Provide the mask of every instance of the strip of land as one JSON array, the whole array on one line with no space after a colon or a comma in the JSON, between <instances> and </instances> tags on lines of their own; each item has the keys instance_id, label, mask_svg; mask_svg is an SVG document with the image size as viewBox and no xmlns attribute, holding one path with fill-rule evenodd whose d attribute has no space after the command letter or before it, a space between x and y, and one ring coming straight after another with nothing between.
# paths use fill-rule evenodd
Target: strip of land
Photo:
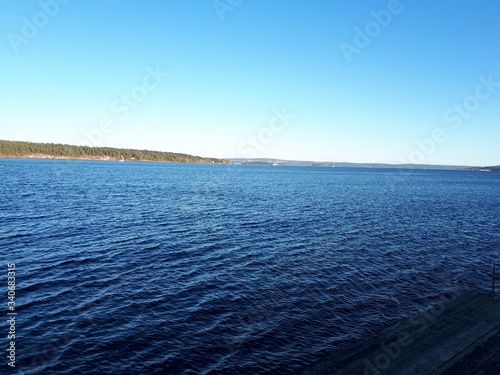
<instances>
[{"instance_id":1,"label":"strip of land","mask_svg":"<svg viewBox=\"0 0 500 375\"><path fill-rule=\"evenodd\" d=\"M477 167L471 166L443 165L417 164L398 164L376 163L361 163L339 162L322 162L308 161L290 160L261 158L228 158L229 161L235 164L267 165L280 166L299 166L303 167L307 166L314 167L326 167L349 168L361 168L394 169L404 170L404 169L447 170L481 171L483 172L500 171L500 166Z\"/></svg>"},{"instance_id":2,"label":"strip of land","mask_svg":"<svg viewBox=\"0 0 500 375\"><path fill-rule=\"evenodd\" d=\"M228 164L227 160L203 157L177 153L143 150L125 149L101 147L76 146L63 144L41 143L10 141L0 140L0 158L20 158L43 159L64 159L87 160L113 160L142 161L167 162L192 163L205 163Z\"/></svg>"}]
</instances>

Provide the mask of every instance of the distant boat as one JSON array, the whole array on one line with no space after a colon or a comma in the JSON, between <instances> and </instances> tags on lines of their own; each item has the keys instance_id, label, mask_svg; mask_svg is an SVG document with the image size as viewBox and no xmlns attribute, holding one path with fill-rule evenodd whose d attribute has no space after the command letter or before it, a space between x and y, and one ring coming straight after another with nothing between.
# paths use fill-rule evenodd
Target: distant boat
<instances>
[{"instance_id":1,"label":"distant boat","mask_svg":"<svg viewBox=\"0 0 500 375\"><path fill-rule=\"evenodd\" d=\"M121 159L121 160L118 161L120 162L125 162L125 160L122 154Z\"/></svg>"},{"instance_id":2,"label":"distant boat","mask_svg":"<svg viewBox=\"0 0 500 375\"><path fill-rule=\"evenodd\" d=\"M274 167L279 166L279 164L277 163L272 163L273 168Z\"/></svg>"}]
</instances>

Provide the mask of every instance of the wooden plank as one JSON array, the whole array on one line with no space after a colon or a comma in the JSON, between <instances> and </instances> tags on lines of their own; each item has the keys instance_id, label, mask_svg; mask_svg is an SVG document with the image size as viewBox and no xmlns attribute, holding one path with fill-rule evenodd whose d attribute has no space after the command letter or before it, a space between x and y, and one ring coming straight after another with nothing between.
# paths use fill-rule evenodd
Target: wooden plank
<instances>
[{"instance_id":1,"label":"wooden plank","mask_svg":"<svg viewBox=\"0 0 500 375\"><path fill-rule=\"evenodd\" d=\"M500 301L493 301L485 294L469 292L459 297L441 304L437 308L433 308L405 322L389 328L375 336L354 345L338 353L326 357L321 361L303 371L302 375L317 375L326 374L330 375L375 374L437 374L440 368L444 371L471 352L478 345L494 335L500 328Z\"/></svg>"},{"instance_id":2,"label":"wooden plank","mask_svg":"<svg viewBox=\"0 0 500 375\"><path fill-rule=\"evenodd\" d=\"M399 374L402 370L401 369L413 362L419 362L418 367L422 367L422 360L430 363L433 358L440 358L441 363L437 362L437 367L455 357L470 347L476 346L492 331L496 330L499 325L492 322L487 321L494 316L495 308L491 308L493 303L485 298L485 303L481 305L473 304L471 309L465 310L469 313L462 315L462 320L458 322L454 328L447 327L439 330L433 333L435 337L425 341L424 345L417 346L408 354L415 359L408 358L407 364L400 365L398 370L389 373ZM415 370L410 370L414 373L419 373ZM425 354L431 351L431 354Z\"/></svg>"},{"instance_id":3,"label":"wooden plank","mask_svg":"<svg viewBox=\"0 0 500 375\"><path fill-rule=\"evenodd\" d=\"M477 355L473 355L473 353L478 347L488 345L491 339L495 339L499 343L496 345L500 347L500 323L496 328L475 343L474 347L471 347L467 350L465 350L458 354L451 360L441 365L441 366L431 373L431 375L437 375L447 373L450 369L450 374L453 374L453 367L463 361L467 362L469 366L471 361L465 359L471 356L475 357L477 363L476 365L480 367L491 361L491 360L500 358L500 352L494 348L490 351L482 350L483 353ZM476 373L480 373L480 371L476 371ZM500 371L495 372L500 374Z\"/></svg>"},{"instance_id":4,"label":"wooden plank","mask_svg":"<svg viewBox=\"0 0 500 375\"><path fill-rule=\"evenodd\" d=\"M455 315L469 316L475 312L470 303L464 303L464 299L474 302L472 306L479 307L484 307L484 303L479 303L476 295L467 295L454 301L451 305L445 306L439 309L432 315L428 311L410 320L409 324L401 325L389 337L384 333L374 338L378 341L378 348L371 353L365 355L350 363L350 365L343 369L336 369L335 374L343 375L363 373L371 367L375 374L375 369L382 368L387 372L402 361L405 361L408 355L415 355L415 350L425 351L430 341L442 341L440 337L434 337L434 332L438 332L451 334L457 330L457 325L462 324Z\"/></svg>"},{"instance_id":5,"label":"wooden plank","mask_svg":"<svg viewBox=\"0 0 500 375\"><path fill-rule=\"evenodd\" d=\"M418 357L418 359L406 364L405 369L399 370L393 373L400 375L427 375L437 371L443 364L451 361L460 353L469 348L474 347L476 342L480 339L491 333L494 328L491 324L482 322L471 327L457 336L451 337L441 345L437 346L429 347L424 354Z\"/></svg>"},{"instance_id":6,"label":"wooden plank","mask_svg":"<svg viewBox=\"0 0 500 375\"><path fill-rule=\"evenodd\" d=\"M449 336L456 332L461 323L454 322L450 322L438 330L429 328L412 336L410 340L410 344L405 346L394 343L380 343L380 350L364 360L355 367L351 369L351 373L359 374L368 373L376 373L376 370L382 370L386 373L397 373L406 367L406 364L413 359L425 355L429 348L434 348L441 345L448 340ZM470 329L474 324L469 324ZM370 367L373 371L367 371Z\"/></svg>"}]
</instances>

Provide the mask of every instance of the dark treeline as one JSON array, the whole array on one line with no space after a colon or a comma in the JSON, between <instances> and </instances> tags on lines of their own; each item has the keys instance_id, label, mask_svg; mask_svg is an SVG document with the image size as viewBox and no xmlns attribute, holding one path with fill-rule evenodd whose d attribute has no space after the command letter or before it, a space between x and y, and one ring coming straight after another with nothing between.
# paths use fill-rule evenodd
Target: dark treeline
<instances>
[{"instance_id":1,"label":"dark treeline","mask_svg":"<svg viewBox=\"0 0 500 375\"><path fill-rule=\"evenodd\" d=\"M0 140L0 157L17 157L21 158L30 157L47 157L58 158L81 159L112 159L121 160L122 156L126 160L146 161L169 162L202 163L228 163L227 161L213 158L206 158L185 154L144 150L122 149L103 147L74 146L70 145L25 142Z\"/></svg>"}]
</instances>

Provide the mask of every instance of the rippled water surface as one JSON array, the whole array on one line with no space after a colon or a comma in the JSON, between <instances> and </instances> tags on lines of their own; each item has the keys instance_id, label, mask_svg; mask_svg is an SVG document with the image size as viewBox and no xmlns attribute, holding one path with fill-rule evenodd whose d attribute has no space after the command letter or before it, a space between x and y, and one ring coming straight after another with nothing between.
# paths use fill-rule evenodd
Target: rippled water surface
<instances>
[{"instance_id":1,"label":"rippled water surface","mask_svg":"<svg viewBox=\"0 0 500 375\"><path fill-rule=\"evenodd\" d=\"M489 287L491 262L500 255L500 173L445 171L412 171L333 168L201 165L34 160L0 160L0 258L6 282L7 262L17 263L17 374L292 374L327 354L422 310L445 296L456 295L467 289L485 289Z\"/></svg>"}]
</instances>

